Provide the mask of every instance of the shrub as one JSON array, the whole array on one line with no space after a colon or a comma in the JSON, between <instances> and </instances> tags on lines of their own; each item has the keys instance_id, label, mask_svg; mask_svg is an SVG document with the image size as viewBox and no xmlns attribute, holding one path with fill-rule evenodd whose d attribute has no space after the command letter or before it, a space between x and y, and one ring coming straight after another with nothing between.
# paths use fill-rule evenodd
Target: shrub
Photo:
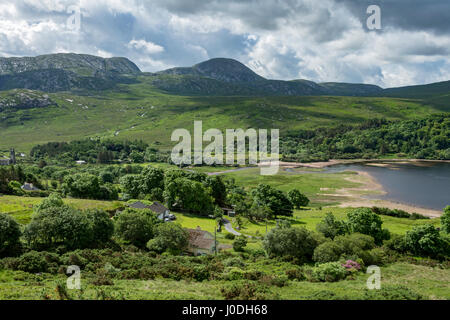
<instances>
[{"instance_id":1,"label":"shrub","mask_svg":"<svg viewBox=\"0 0 450 320\"><path fill-rule=\"evenodd\" d=\"M317 241L313 236L311 232L304 228L274 228L268 232L263 241L263 247L270 256L291 257L296 258L300 262L306 262L311 260L315 249L318 245Z\"/></svg>"},{"instance_id":2,"label":"shrub","mask_svg":"<svg viewBox=\"0 0 450 320\"><path fill-rule=\"evenodd\" d=\"M388 229L382 229L382 221L380 217L369 208L360 208L347 213L348 220L348 224L349 228L352 233L360 233L372 236L377 244L382 244L382 241L389 239L390 235Z\"/></svg>"},{"instance_id":3,"label":"shrub","mask_svg":"<svg viewBox=\"0 0 450 320\"><path fill-rule=\"evenodd\" d=\"M450 206L447 206L444 210L444 212L440 219L441 221L441 228L445 233L450 234Z\"/></svg>"},{"instance_id":4,"label":"shrub","mask_svg":"<svg viewBox=\"0 0 450 320\"><path fill-rule=\"evenodd\" d=\"M381 208L377 207L372 207L372 211L377 214L401 218L410 218L411 215L407 212L402 210L396 209Z\"/></svg>"},{"instance_id":5,"label":"shrub","mask_svg":"<svg viewBox=\"0 0 450 320\"><path fill-rule=\"evenodd\" d=\"M247 244L247 238L244 236L239 236L233 243L233 249L237 252L243 252Z\"/></svg>"},{"instance_id":6,"label":"shrub","mask_svg":"<svg viewBox=\"0 0 450 320\"><path fill-rule=\"evenodd\" d=\"M156 216L150 212L145 212L145 210L140 211L127 208L117 216L115 224L115 230L117 235L124 241L137 247L143 248L147 243L154 235L154 226L156 223Z\"/></svg>"},{"instance_id":7,"label":"shrub","mask_svg":"<svg viewBox=\"0 0 450 320\"><path fill-rule=\"evenodd\" d=\"M92 226L86 214L66 205L59 207L48 207L39 211L36 215L33 216L32 220L26 227L24 233L25 238L33 248L49 248L62 245L70 249L84 248L91 244L93 239Z\"/></svg>"},{"instance_id":8,"label":"shrub","mask_svg":"<svg viewBox=\"0 0 450 320\"><path fill-rule=\"evenodd\" d=\"M406 253L408 250L408 246L407 248L405 236L397 235L398 234L393 234L390 239L384 242L384 246L389 249L401 253Z\"/></svg>"},{"instance_id":9,"label":"shrub","mask_svg":"<svg viewBox=\"0 0 450 320\"><path fill-rule=\"evenodd\" d=\"M413 213L412 213L410 217L411 220L415 220L424 219L422 220L430 219L430 217L422 215L423 214Z\"/></svg>"},{"instance_id":10,"label":"shrub","mask_svg":"<svg viewBox=\"0 0 450 320\"><path fill-rule=\"evenodd\" d=\"M285 272L289 280L297 280L301 281L306 279L306 278L303 272L300 268L296 268L292 269L289 269Z\"/></svg>"},{"instance_id":11,"label":"shrub","mask_svg":"<svg viewBox=\"0 0 450 320\"><path fill-rule=\"evenodd\" d=\"M19 252L20 248L20 240L21 232L19 224L10 216L6 214L0 213L0 257L6 256L15 255Z\"/></svg>"},{"instance_id":12,"label":"shrub","mask_svg":"<svg viewBox=\"0 0 450 320\"><path fill-rule=\"evenodd\" d=\"M182 228L179 224L171 223L164 223L156 226L155 231L155 238L148 241L147 246L148 249L161 253L162 252L168 252L172 254L179 254L187 247L188 243L188 234L186 230Z\"/></svg>"},{"instance_id":13,"label":"shrub","mask_svg":"<svg viewBox=\"0 0 450 320\"><path fill-rule=\"evenodd\" d=\"M419 294L404 286L395 285L393 286L382 286L380 290L371 290L365 289L363 299L368 300L422 300L423 296Z\"/></svg>"},{"instance_id":14,"label":"shrub","mask_svg":"<svg viewBox=\"0 0 450 320\"><path fill-rule=\"evenodd\" d=\"M316 262L322 263L329 262L338 261L342 253L342 249L339 245L332 241L328 241L328 242L323 243L317 247L316 247L314 251L313 260Z\"/></svg>"},{"instance_id":15,"label":"shrub","mask_svg":"<svg viewBox=\"0 0 450 320\"><path fill-rule=\"evenodd\" d=\"M405 240L406 246L411 253L416 254L420 256L427 256L434 257L443 252L444 250L444 242L441 237L438 230L433 226L429 224L424 225L416 226L411 230L406 233Z\"/></svg>"},{"instance_id":16,"label":"shrub","mask_svg":"<svg viewBox=\"0 0 450 320\"><path fill-rule=\"evenodd\" d=\"M225 238L229 240L233 240L235 239L235 235L231 233L226 233Z\"/></svg>"},{"instance_id":17,"label":"shrub","mask_svg":"<svg viewBox=\"0 0 450 320\"><path fill-rule=\"evenodd\" d=\"M267 287L262 285L258 285L252 282L246 281L244 282L235 282L225 286L220 289L222 295L225 299L230 300L266 300L273 299L273 294L271 294Z\"/></svg>"},{"instance_id":18,"label":"shrub","mask_svg":"<svg viewBox=\"0 0 450 320\"><path fill-rule=\"evenodd\" d=\"M292 204L296 209L300 209L302 206L305 207L309 204L310 200L303 194L298 190L297 189L293 189L288 192L288 197Z\"/></svg>"},{"instance_id":19,"label":"shrub","mask_svg":"<svg viewBox=\"0 0 450 320\"><path fill-rule=\"evenodd\" d=\"M235 267L244 268L246 265L241 258L237 257L234 257L230 258L223 260L223 265L227 267Z\"/></svg>"},{"instance_id":20,"label":"shrub","mask_svg":"<svg viewBox=\"0 0 450 320\"><path fill-rule=\"evenodd\" d=\"M88 210L86 213L92 227L93 238L94 242L101 244L110 241L110 240L114 233L114 225L113 221L109 217L108 213L103 210L94 209L96 210Z\"/></svg>"},{"instance_id":21,"label":"shrub","mask_svg":"<svg viewBox=\"0 0 450 320\"><path fill-rule=\"evenodd\" d=\"M320 264L314 267L312 271L312 275L314 280L318 281L327 282L335 282L344 279L346 276L346 269L338 262L327 262L329 263Z\"/></svg>"},{"instance_id":22,"label":"shrub","mask_svg":"<svg viewBox=\"0 0 450 320\"><path fill-rule=\"evenodd\" d=\"M348 228L347 224L343 221L336 220L335 216L331 213L327 213L324 219L316 226L316 230L324 235L325 237L333 239L337 236L339 235L343 235L347 233L348 233Z\"/></svg>"},{"instance_id":23,"label":"shrub","mask_svg":"<svg viewBox=\"0 0 450 320\"><path fill-rule=\"evenodd\" d=\"M31 251L24 254L17 260L17 264L16 269L22 271L31 273L48 272L52 260L51 258L55 259L55 255L52 255L46 252L41 252Z\"/></svg>"}]
</instances>

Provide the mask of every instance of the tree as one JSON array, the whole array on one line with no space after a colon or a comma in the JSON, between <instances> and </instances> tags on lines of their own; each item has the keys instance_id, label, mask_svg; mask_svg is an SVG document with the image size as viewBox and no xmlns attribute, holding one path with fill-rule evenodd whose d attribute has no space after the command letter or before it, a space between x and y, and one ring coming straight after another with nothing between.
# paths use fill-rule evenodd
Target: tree
<instances>
[{"instance_id":1,"label":"tree","mask_svg":"<svg viewBox=\"0 0 450 320\"><path fill-rule=\"evenodd\" d=\"M88 210L86 213L88 220L90 221L93 234L93 241L99 244L105 243L110 240L114 233L114 224L106 211L98 209L94 209L92 210Z\"/></svg>"},{"instance_id":2,"label":"tree","mask_svg":"<svg viewBox=\"0 0 450 320\"><path fill-rule=\"evenodd\" d=\"M381 241L389 239L390 235L388 229L382 229L382 221L379 215L378 215L368 208L360 208L352 211L347 214L349 231L353 233L360 233L372 236L375 240L375 243L379 245L383 243Z\"/></svg>"},{"instance_id":3,"label":"tree","mask_svg":"<svg viewBox=\"0 0 450 320\"><path fill-rule=\"evenodd\" d=\"M21 232L19 224L10 216L4 213L0 213L0 257L15 254L19 244L20 244L20 240Z\"/></svg>"},{"instance_id":4,"label":"tree","mask_svg":"<svg viewBox=\"0 0 450 320\"><path fill-rule=\"evenodd\" d=\"M175 203L180 207L189 212L197 213L206 216L212 214L214 210L214 199L210 196L211 190L205 187L201 182L193 181L186 178L177 178L167 184L164 193L164 197L170 209L172 209Z\"/></svg>"},{"instance_id":5,"label":"tree","mask_svg":"<svg viewBox=\"0 0 450 320\"><path fill-rule=\"evenodd\" d=\"M245 236L241 235L233 242L233 247L234 251L239 252L243 252L247 244L247 239Z\"/></svg>"},{"instance_id":6,"label":"tree","mask_svg":"<svg viewBox=\"0 0 450 320\"><path fill-rule=\"evenodd\" d=\"M314 251L318 244L318 243L311 232L304 228L299 228L292 227L288 228L273 228L267 233L263 241L263 246L267 253L271 256L289 257L297 259L298 262L302 263L311 261Z\"/></svg>"},{"instance_id":7,"label":"tree","mask_svg":"<svg viewBox=\"0 0 450 320\"><path fill-rule=\"evenodd\" d=\"M98 176L90 174L84 173L78 173L80 174L70 175L64 178L64 183L62 187L65 193L73 197L78 198L96 199L103 200L116 200L118 197L118 193L114 186L110 184L101 185Z\"/></svg>"},{"instance_id":8,"label":"tree","mask_svg":"<svg viewBox=\"0 0 450 320\"><path fill-rule=\"evenodd\" d=\"M152 190L156 188L163 189L164 187L164 171L161 169L148 166L144 168L139 177L139 189L140 193L145 194L151 194Z\"/></svg>"},{"instance_id":9,"label":"tree","mask_svg":"<svg viewBox=\"0 0 450 320\"><path fill-rule=\"evenodd\" d=\"M149 210L138 210L130 208L127 208L116 217L115 226L115 231L118 236L119 237L126 242L141 248L145 247L147 243L154 235L154 228L157 222L157 217Z\"/></svg>"},{"instance_id":10,"label":"tree","mask_svg":"<svg viewBox=\"0 0 450 320\"><path fill-rule=\"evenodd\" d=\"M26 227L24 231L25 238L32 247L39 248L51 248L59 245L63 245L70 249L84 248L90 245L93 239L92 226L86 214L76 209L64 205L62 206L48 207L39 211L38 213L34 215L31 221Z\"/></svg>"},{"instance_id":11,"label":"tree","mask_svg":"<svg viewBox=\"0 0 450 320\"><path fill-rule=\"evenodd\" d=\"M288 197L291 202L296 209L300 209L302 207L306 207L309 203L310 202L308 198L298 190L297 189L293 189L288 192Z\"/></svg>"},{"instance_id":12,"label":"tree","mask_svg":"<svg viewBox=\"0 0 450 320\"><path fill-rule=\"evenodd\" d=\"M33 207L33 212L38 213L42 211L51 207L61 207L65 204L64 203L61 197L58 193L52 193L39 204L34 206Z\"/></svg>"},{"instance_id":13,"label":"tree","mask_svg":"<svg viewBox=\"0 0 450 320\"><path fill-rule=\"evenodd\" d=\"M123 176L119 180L122 191L130 197L135 199L139 197L140 191L139 175L129 174L128 174Z\"/></svg>"},{"instance_id":14,"label":"tree","mask_svg":"<svg viewBox=\"0 0 450 320\"><path fill-rule=\"evenodd\" d=\"M292 216L293 212L293 205L287 197L283 192L272 187L266 184L259 184L256 189L253 189L252 192L254 202L259 206L268 206L273 213L276 218L277 215L286 216Z\"/></svg>"},{"instance_id":15,"label":"tree","mask_svg":"<svg viewBox=\"0 0 450 320\"><path fill-rule=\"evenodd\" d=\"M165 252L169 252L172 254L178 254L182 252L188 245L188 234L186 230L182 228L179 224L173 223L164 223L158 225L155 229L155 238L148 241L147 244L147 248L150 250L155 251L160 253Z\"/></svg>"},{"instance_id":16,"label":"tree","mask_svg":"<svg viewBox=\"0 0 450 320\"><path fill-rule=\"evenodd\" d=\"M421 256L425 256L436 257L438 254L443 252L444 246L444 242L440 235L438 230L433 226L429 224L422 225L416 226L411 230L406 233L405 237L406 247L411 253L416 254Z\"/></svg>"},{"instance_id":17,"label":"tree","mask_svg":"<svg viewBox=\"0 0 450 320\"><path fill-rule=\"evenodd\" d=\"M450 206L447 206L444 210L444 212L440 219L441 219L441 227L444 232L450 234Z\"/></svg>"},{"instance_id":18,"label":"tree","mask_svg":"<svg viewBox=\"0 0 450 320\"><path fill-rule=\"evenodd\" d=\"M215 203L220 206L224 206L225 205L227 192L225 184L223 181L222 177L221 177L217 175L215 176L207 177L204 183L206 187L208 187L212 190L211 194L214 199Z\"/></svg>"},{"instance_id":19,"label":"tree","mask_svg":"<svg viewBox=\"0 0 450 320\"><path fill-rule=\"evenodd\" d=\"M327 213L324 219L316 226L316 230L324 235L325 237L333 239L337 236L346 234L348 232L348 228L347 224L343 221L336 220L335 216L331 213L329 213L331 212Z\"/></svg>"}]
</instances>

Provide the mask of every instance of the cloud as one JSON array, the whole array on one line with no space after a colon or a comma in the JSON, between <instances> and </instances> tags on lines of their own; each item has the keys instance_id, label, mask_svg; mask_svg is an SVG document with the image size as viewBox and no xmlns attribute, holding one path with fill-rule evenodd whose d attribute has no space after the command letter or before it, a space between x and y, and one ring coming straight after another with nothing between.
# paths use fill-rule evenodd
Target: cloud
<instances>
[{"instance_id":1,"label":"cloud","mask_svg":"<svg viewBox=\"0 0 450 320\"><path fill-rule=\"evenodd\" d=\"M21 0L12 2L0 0L0 56L19 56L61 52L74 52L108 56L124 56L130 58L143 70L152 72L175 66L189 66L207 59L217 57L236 58L266 78L291 79L304 78L315 81L333 81L374 83L385 87L417 84L450 79L450 2L446 0L358 0L247 0L152 0L71 0L67 1L51 0ZM372 31L365 29L367 7L372 4L380 5L382 15L382 31ZM67 27L67 20L72 13L67 11L70 5L78 5L81 13L81 30L75 33Z\"/></svg>"},{"instance_id":2,"label":"cloud","mask_svg":"<svg viewBox=\"0 0 450 320\"><path fill-rule=\"evenodd\" d=\"M128 48L133 48L138 50L142 50L147 53L150 54L160 53L164 51L164 47L161 46L153 43L152 42L148 42L142 39L140 40L136 40L132 39L128 44Z\"/></svg>"}]
</instances>

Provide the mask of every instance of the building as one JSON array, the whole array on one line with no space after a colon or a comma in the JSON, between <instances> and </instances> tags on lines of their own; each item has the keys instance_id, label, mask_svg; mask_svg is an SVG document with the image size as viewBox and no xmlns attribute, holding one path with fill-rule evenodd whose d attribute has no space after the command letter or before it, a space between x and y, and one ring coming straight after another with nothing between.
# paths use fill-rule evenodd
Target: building
<instances>
[{"instance_id":1,"label":"building","mask_svg":"<svg viewBox=\"0 0 450 320\"><path fill-rule=\"evenodd\" d=\"M40 189L36 187L31 183L23 183L25 184L21 186L21 189L25 191L40 191Z\"/></svg>"},{"instance_id":2,"label":"building","mask_svg":"<svg viewBox=\"0 0 450 320\"><path fill-rule=\"evenodd\" d=\"M76 164L81 165L86 164L86 161L82 160L78 160L77 162L76 160Z\"/></svg>"},{"instance_id":3,"label":"building","mask_svg":"<svg viewBox=\"0 0 450 320\"><path fill-rule=\"evenodd\" d=\"M221 209L223 210L224 214L230 217L234 217L235 215L235 211L234 209L222 207Z\"/></svg>"},{"instance_id":4,"label":"building","mask_svg":"<svg viewBox=\"0 0 450 320\"><path fill-rule=\"evenodd\" d=\"M195 229L185 229L188 233L188 243L187 252L196 256L201 255L213 254L215 251L215 240L214 236L209 232L202 230L199 226Z\"/></svg>"},{"instance_id":5,"label":"building","mask_svg":"<svg viewBox=\"0 0 450 320\"><path fill-rule=\"evenodd\" d=\"M158 219L165 221L169 221L174 220L176 219L175 215L170 213L170 210L164 206L164 205L157 201L153 202L151 205L147 205L140 201L138 201L129 205L129 207L137 209L148 209L154 212L158 215Z\"/></svg>"},{"instance_id":6,"label":"building","mask_svg":"<svg viewBox=\"0 0 450 320\"><path fill-rule=\"evenodd\" d=\"M10 151L10 158L6 158L0 159L0 165L12 165L16 164L16 160L15 151L13 148Z\"/></svg>"}]
</instances>

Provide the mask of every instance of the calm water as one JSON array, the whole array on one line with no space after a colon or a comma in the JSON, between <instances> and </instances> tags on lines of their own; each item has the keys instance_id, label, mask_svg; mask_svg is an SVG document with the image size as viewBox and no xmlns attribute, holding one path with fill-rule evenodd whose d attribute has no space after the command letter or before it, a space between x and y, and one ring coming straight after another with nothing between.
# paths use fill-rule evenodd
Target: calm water
<instances>
[{"instance_id":1,"label":"calm water","mask_svg":"<svg viewBox=\"0 0 450 320\"><path fill-rule=\"evenodd\" d=\"M412 204L421 207L442 210L445 206L450 205L450 163L436 163L422 162L420 166L409 164L402 164L390 163L388 167L375 167L362 164L348 165L339 165L327 168L325 172L338 172L346 170L356 170L365 171L371 174L383 187L388 194L375 197L377 198L396 201L401 203Z\"/></svg>"}]
</instances>

